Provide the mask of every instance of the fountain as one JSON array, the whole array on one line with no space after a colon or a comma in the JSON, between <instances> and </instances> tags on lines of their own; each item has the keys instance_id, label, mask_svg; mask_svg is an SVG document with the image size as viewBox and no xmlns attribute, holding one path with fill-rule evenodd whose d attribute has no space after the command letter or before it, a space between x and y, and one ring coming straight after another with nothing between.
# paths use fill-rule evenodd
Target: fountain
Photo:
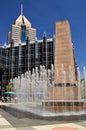
<instances>
[{"instance_id":1,"label":"fountain","mask_svg":"<svg viewBox=\"0 0 86 130\"><path fill-rule=\"evenodd\" d=\"M86 119L86 95L84 91L85 90L86 92L86 70L84 66L84 78L83 82L81 82L80 77L80 72L79 68L77 68L78 80L76 84L73 84L73 73L71 69L71 66L69 66L69 76L67 76L67 72L64 69L63 63L61 71L62 70L61 74L62 78L62 84L55 84L54 75L54 68L52 64L51 66L51 70L47 69L46 71L45 66L40 66L40 70L36 67L32 72L28 71L17 78L15 77L13 80L13 84L14 88L17 93L16 95L17 99L17 103L14 103L16 104L9 106L13 109L14 108L20 111L30 113L30 116L35 115L35 118L46 119L56 119L60 120L66 119L64 120L75 119ZM57 81L58 78L58 80L60 79L60 75L57 70L55 77ZM67 84L67 77L69 77L70 84ZM83 97L81 97L81 92L84 93ZM11 81L12 83L12 80ZM82 89L83 88L85 89Z\"/></svg>"}]
</instances>

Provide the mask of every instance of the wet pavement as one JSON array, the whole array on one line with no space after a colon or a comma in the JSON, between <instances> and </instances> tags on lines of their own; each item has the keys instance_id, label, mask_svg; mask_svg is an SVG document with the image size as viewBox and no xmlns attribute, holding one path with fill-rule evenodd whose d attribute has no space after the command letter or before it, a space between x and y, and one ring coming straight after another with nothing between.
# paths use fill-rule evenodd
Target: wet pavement
<instances>
[{"instance_id":1,"label":"wet pavement","mask_svg":"<svg viewBox=\"0 0 86 130\"><path fill-rule=\"evenodd\" d=\"M86 130L86 120L80 120L76 121L78 120L72 121L56 121L58 120L53 121L43 120L27 118L18 118L8 113L1 108L0 109L0 130L53 130L53 128L64 127L76 128L78 130ZM7 105L7 103L1 103L0 101L0 106L5 105Z\"/></svg>"}]
</instances>

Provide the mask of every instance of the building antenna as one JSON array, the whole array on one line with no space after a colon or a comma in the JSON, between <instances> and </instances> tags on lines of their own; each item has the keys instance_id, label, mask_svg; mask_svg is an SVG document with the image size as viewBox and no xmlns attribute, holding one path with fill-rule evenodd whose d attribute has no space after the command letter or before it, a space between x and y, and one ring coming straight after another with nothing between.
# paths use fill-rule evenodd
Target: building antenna
<instances>
[{"instance_id":1,"label":"building antenna","mask_svg":"<svg viewBox=\"0 0 86 130\"><path fill-rule=\"evenodd\" d=\"M23 4L21 4L21 14L23 17Z\"/></svg>"}]
</instances>

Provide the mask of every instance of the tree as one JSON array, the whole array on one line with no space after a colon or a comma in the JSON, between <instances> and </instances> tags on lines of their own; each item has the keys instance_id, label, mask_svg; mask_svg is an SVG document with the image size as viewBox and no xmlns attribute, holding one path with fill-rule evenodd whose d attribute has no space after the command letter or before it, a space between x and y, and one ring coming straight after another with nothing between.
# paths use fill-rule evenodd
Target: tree
<instances>
[{"instance_id":1,"label":"tree","mask_svg":"<svg viewBox=\"0 0 86 130\"><path fill-rule=\"evenodd\" d=\"M11 91L12 87L12 84L9 82L6 86L6 91Z\"/></svg>"}]
</instances>

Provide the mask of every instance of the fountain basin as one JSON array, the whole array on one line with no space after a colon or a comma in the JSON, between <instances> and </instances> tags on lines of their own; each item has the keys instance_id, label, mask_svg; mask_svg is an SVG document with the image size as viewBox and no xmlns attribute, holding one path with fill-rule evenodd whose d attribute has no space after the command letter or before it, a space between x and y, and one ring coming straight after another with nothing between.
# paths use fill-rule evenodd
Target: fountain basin
<instances>
[{"instance_id":1,"label":"fountain basin","mask_svg":"<svg viewBox=\"0 0 86 130\"><path fill-rule=\"evenodd\" d=\"M7 112L18 118L31 118L45 120L55 120L62 121L67 120L65 121L74 120L86 120L86 111L82 111L74 112L73 111L69 112L63 112L65 111L61 112L54 112L43 109L42 108L41 104L35 104L31 103L33 104L25 104L27 105L23 104L16 104L5 106L6 105L2 106L2 110L3 109Z\"/></svg>"},{"instance_id":2,"label":"fountain basin","mask_svg":"<svg viewBox=\"0 0 86 130\"><path fill-rule=\"evenodd\" d=\"M44 100L43 102L42 100L42 105L43 109L51 111L58 111L59 112L68 111L66 112L71 111L83 111L84 107L83 109L84 105L84 102L81 100L57 100L59 101L55 100Z\"/></svg>"}]
</instances>

